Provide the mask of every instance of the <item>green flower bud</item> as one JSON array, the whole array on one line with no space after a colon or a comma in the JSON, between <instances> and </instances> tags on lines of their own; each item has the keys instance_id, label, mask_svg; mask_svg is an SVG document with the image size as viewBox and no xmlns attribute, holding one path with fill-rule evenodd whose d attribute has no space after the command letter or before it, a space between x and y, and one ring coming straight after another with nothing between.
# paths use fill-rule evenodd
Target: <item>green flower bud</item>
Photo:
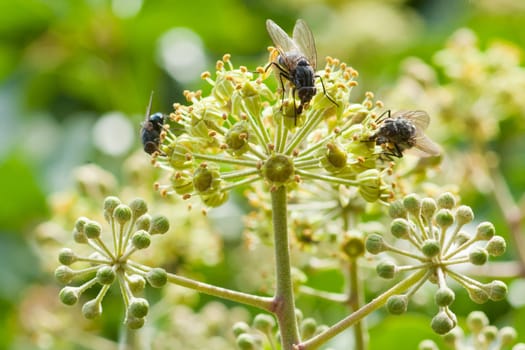
<instances>
[{"instance_id":1,"label":"green flower bud","mask_svg":"<svg viewBox=\"0 0 525 350\"><path fill-rule=\"evenodd\" d=\"M234 125L227 133L225 139L226 143L228 147L228 151L234 155L239 156L243 154L250 149L249 144L249 126L247 122L243 120L241 120Z\"/></svg>"},{"instance_id":2,"label":"green flower bud","mask_svg":"<svg viewBox=\"0 0 525 350\"><path fill-rule=\"evenodd\" d=\"M137 219L135 226L137 230L142 230L149 231L150 229L151 221L151 217L149 214L145 214L143 215Z\"/></svg>"},{"instance_id":3,"label":"green flower bud","mask_svg":"<svg viewBox=\"0 0 525 350\"><path fill-rule=\"evenodd\" d=\"M207 195L201 195L201 199L206 206L213 208L217 207L223 204L228 200L229 196L228 197L228 192L217 192Z\"/></svg>"},{"instance_id":4,"label":"green flower bud","mask_svg":"<svg viewBox=\"0 0 525 350\"><path fill-rule=\"evenodd\" d=\"M143 230L138 230L140 231L135 232L132 237L132 243L135 248L140 249L144 249L150 246L151 242L151 235L147 232Z\"/></svg>"},{"instance_id":5,"label":"green flower bud","mask_svg":"<svg viewBox=\"0 0 525 350\"><path fill-rule=\"evenodd\" d=\"M132 215L132 211L130 207L126 205L122 204L120 204L114 209L113 214L113 218L121 225L123 225L131 219Z\"/></svg>"},{"instance_id":6,"label":"green flower bud","mask_svg":"<svg viewBox=\"0 0 525 350\"><path fill-rule=\"evenodd\" d=\"M129 206L132 212L132 216L136 219L140 217L148 211L148 207L146 202L141 198L136 198L131 202Z\"/></svg>"},{"instance_id":7,"label":"green flower bud","mask_svg":"<svg viewBox=\"0 0 525 350\"><path fill-rule=\"evenodd\" d=\"M128 315L125 322L127 327L130 329L134 330L142 328L144 326L145 320L144 318L139 318Z\"/></svg>"},{"instance_id":8,"label":"green flower bud","mask_svg":"<svg viewBox=\"0 0 525 350\"><path fill-rule=\"evenodd\" d=\"M483 304L487 302L489 298L488 294L483 290L477 287L472 286L468 288L468 290L469 298L473 301L478 304Z\"/></svg>"},{"instance_id":9,"label":"green flower bud","mask_svg":"<svg viewBox=\"0 0 525 350\"><path fill-rule=\"evenodd\" d=\"M407 212L401 200L397 200L391 203L390 203L388 211L389 211L389 216L394 219L399 218L406 218L407 216Z\"/></svg>"},{"instance_id":10,"label":"green flower bud","mask_svg":"<svg viewBox=\"0 0 525 350\"><path fill-rule=\"evenodd\" d=\"M61 266L58 267L55 271L54 276L55 274L55 279L60 283L66 284L70 283L75 276L75 274L73 270L67 266Z\"/></svg>"},{"instance_id":11,"label":"green flower bud","mask_svg":"<svg viewBox=\"0 0 525 350\"><path fill-rule=\"evenodd\" d=\"M441 227L441 228L446 229L451 226L454 222L454 217L449 209L439 209L435 217L436 224Z\"/></svg>"},{"instance_id":12,"label":"green flower bud","mask_svg":"<svg viewBox=\"0 0 525 350\"><path fill-rule=\"evenodd\" d=\"M317 327L317 323L315 319L313 318L306 318L301 322L300 326L301 338L305 340L310 338L315 334Z\"/></svg>"},{"instance_id":13,"label":"green flower bud","mask_svg":"<svg viewBox=\"0 0 525 350\"><path fill-rule=\"evenodd\" d=\"M387 245L384 241L382 236L378 234L371 234L367 236L365 245L368 252L372 254L377 254L387 249Z\"/></svg>"},{"instance_id":14,"label":"green flower bud","mask_svg":"<svg viewBox=\"0 0 525 350\"><path fill-rule=\"evenodd\" d=\"M461 245L471 239L471 237L467 232L463 231L459 231L454 238L454 241L459 245Z\"/></svg>"},{"instance_id":15,"label":"green flower bud","mask_svg":"<svg viewBox=\"0 0 525 350\"><path fill-rule=\"evenodd\" d=\"M158 234L162 234L166 233L169 229L170 226L167 217L166 217L162 215L153 216L150 227L149 232L151 235Z\"/></svg>"},{"instance_id":16,"label":"green flower bud","mask_svg":"<svg viewBox=\"0 0 525 350\"><path fill-rule=\"evenodd\" d=\"M250 328L248 324L244 322L237 322L232 326L232 330L235 337L237 337L241 334L250 332Z\"/></svg>"},{"instance_id":17,"label":"green flower bud","mask_svg":"<svg viewBox=\"0 0 525 350\"><path fill-rule=\"evenodd\" d=\"M474 247L469 253L469 260L472 264L477 265L483 265L487 262L488 258L488 253L485 248L478 247Z\"/></svg>"},{"instance_id":18,"label":"green flower bud","mask_svg":"<svg viewBox=\"0 0 525 350\"><path fill-rule=\"evenodd\" d=\"M485 339L487 344L489 344L496 340L498 334L498 330L497 327L488 325L490 326L483 327L482 333Z\"/></svg>"},{"instance_id":19,"label":"green flower bud","mask_svg":"<svg viewBox=\"0 0 525 350\"><path fill-rule=\"evenodd\" d=\"M485 327L489 324L489 321L486 315L486 314L481 311L472 311L467 317L466 323L469 330L474 334L478 334Z\"/></svg>"},{"instance_id":20,"label":"green flower bud","mask_svg":"<svg viewBox=\"0 0 525 350\"><path fill-rule=\"evenodd\" d=\"M115 279L116 275L115 272L111 266L101 266L97 271L97 272L96 276L98 283L109 285L107 284L112 284Z\"/></svg>"},{"instance_id":21,"label":"green flower bud","mask_svg":"<svg viewBox=\"0 0 525 350\"><path fill-rule=\"evenodd\" d=\"M171 182L173 188L177 194L182 195L190 193L194 191L193 181L192 177L188 174L180 172L174 172L170 178Z\"/></svg>"},{"instance_id":22,"label":"green flower bud","mask_svg":"<svg viewBox=\"0 0 525 350\"><path fill-rule=\"evenodd\" d=\"M463 205L462 205L457 208L455 215L456 220L458 225L461 226L465 224L470 223L474 218L474 214L472 210L469 206Z\"/></svg>"},{"instance_id":23,"label":"green flower bud","mask_svg":"<svg viewBox=\"0 0 525 350\"><path fill-rule=\"evenodd\" d=\"M62 288L60 292L59 293L59 298L62 303L66 305L70 305L70 306L74 305L78 302L80 294L79 289L75 287L71 287L67 286L67 287Z\"/></svg>"},{"instance_id":24,"label":"green flower bud","mask_svg":"<svg viewBox=\"0 0 525 350\"><path fill-rule=\"evenodd\" d=\"M76 229L73 230L73 238L76 243L80 244L84 244L88 243L88 239L83 230L83 226L82 229L82 231L79 231Z\"/></svg>"},{"instance_id":25,"label":"green flower bud","mask_svg":"<svg viewBox=\"0 0 525 350\"><path fill-rule=\"evenodd\" d=\"M389 297L386 304L387 311L391 314L396 315L400 315L406 312L407 311L408 303L408 299L406 295L394 295L390 297Z\"/></svg>"},{"instance_id":26,"label":"green flower bud","mask_svg":"<svg viewBox=\"0 0 525 350\"><path fill-rule=\"evenodd\" d=\"M75 230L81 233L85 232L84 231L84 226L87 222L91 221L90 220L84 217L81 217L77 219L75 223Z\"/></svg>"},{"instance_id":27,"label":"green flower bud","mask_svg":"<svg viewBox=\"0 0 525 350\"><path fill-rule=\"evenodd\" d=\"M84 226L84 232L87 238L92 239L94 239L99 238L102 230L102 228L100 224L94 221L88 221Z\"/></svg>"},{"instance_id":28,"label":"green flower bud","mask_svg":"<svg viewBox=\"0 0 525 350\"><path fill-rule=\"evenodd\" d=\"M409 194L403 198L403 204L407 211L412 215L416 217L420 216L421 206L421 201L419 197L415 194Z\"/></svg>"},{"instance_id":29,"label":"green flower bud","mask_svg":"<svg viewBox=\"0 0 525 350\"><path fill-rule=\"evenodd\" d=\"M240 350L255 350L257 349L256 344L256 342L253 336L247 333L241 333L236 339L236 343Z\"/></svg>"},{"instance_id":30,"label":"green flower bud","mask_svg":"<svg viewBox=\"0 0 525 350\"><path fill-rule=\"evenodd\" d=\"M386 260L379 262L377 266L376 267L376 271L378 275L382 278L388 279L392 279L395 275L396 271L396 266L393 262Z\"/></svg>"},{"instance_id":31,"label":"green flower bud","mask_svg":"<svg viewBox=\"0 0 525 350\"><path fill-rule=\"evenodd\" d=\"M425 340L421 342L418 347L419 350L439 350L438 346L431 340Z\"/></svg>"},{"instance_id":32,"label":"green flower bud","mask_svg":"<svg viewBox=\"0 0 525 350\"><path fill-rule=\"evenodd\" d=\"M500 329L499 334L500 341L501 345L501 348L512 345L516 340L517 338L517 333L515 328L507 326Z\"/></svg>"},{"instance_id":33,"label":"green flower bud","mask_svg":"<svg viewBox=\"0 0 525 350\"><path fill-rule=\"evenodd\" d=\"M130 315L136 318L143 318L148 314L149 308L149 304L147 300L143 298L133 298L129 306L127 311L129 316Z\"/></svg>"},{"instance_id":34,"label":"green flower bud","mask_svg":"<svg viewBox=\"0 0 525 350\"><path fill-rule=\"evenodd\" d=\"M435 200L431 198L423 198L421 202L421 213L422 217L424 217L427 222L431 221L433 216L437 209L437 205Z\"/></svg>"},{"instance_id":35,"label":"green flower bud","mask_svg":"<svg viewBox=\"0 0 525 350\"><path fill-rule=\"evenodd\" d=\"M96 298L85 303L82 308L82 312L83 316L87 319L94 319L98 317L102 314L102 306L101 304Z\"/></svg>"},{"instance_id":36,"label":"green flower bud","mask_svg":"<svg viewBox=\"0 0 525 350\"><path fill-rule=\"evenodd\" d=\"M142 276L135 274L128 276L128 284L132 293L137 294L143 291L145 287L146 281Z\"/></svg>"},{"instance_id":37,"label":"green flower bud","mask_svg":"<svg viewBox=\"0 0 525 350\"><path fill-rule=\"evenodd\" d=\"M490 255L495 257L500 256L504 254L506 250L506 242L504 238L500 236L493 236L487 243L485 247L485 248L489 254Z\"/></svg>"},{"instance_id":38,"label":"green flower bud","mask_svg":"<svg viewBox=\"0 0 525 350\"><path fill-rule=\"evenodd\" d=\"M103 207L104 216L107 222L110 222L111 217L113 217L113 212L116 207L121 204L121 202L119 198L112 196L110 196L105 198L104 202Z\"/></svg>"},{"instance_id":39,"label":"green flower bud","mask_svg":"<svg viewBox=\"0 0 525 350\"><path fill-rule=\"evenodd\" d=\"M489 222L482 222L477 226L476 235L476 239L479 240L490 240L495 234L495 228L493 224Z\"/></svg>"},{"instance_id":40,"label":"green flower bud","mask_svg":"<svg viewBox=\"0 0 525 350\"><path fill-rule=\"evenodd\" d=\"M365 201L370 202L374 202L378 200L381 194L381 181L380 172L376 169L368 169L358 174L356 179L359 183L358 191Z\"/></svg>"},{"instance_id":41,"label":"green flower bud","mask_svg":"<svg viewBox=\"0 0 525 350\"><path fill-rule=\"evenodd\" d=\"M435 301L438 306L443 307L450 306L454 301L455 297L455 293L449 288L445 286L444 287L440 287L436 292L435 297Z\"/></svg>"},{"instance_id":42,"label":"green flower bud","mask_svg":"<svg viewBox=\"0 0 525 350\"><path fill-rule=\"evenodd\" d=\"M326 164L327 165L323 164L328 171L336 171L345 167L347 163L348 156L344 149L339 144L333 143L328 143L326 146L326 150L325 157Z\"/></svg>"},{"instance_id":43,"label":"green flower bud","mask_svg":"<svg viewBox=\"0 0 525 350\"><path fill-rule=\"evenodd\" d=\"M455 327L455 323L454 320L450 319L450 318L446 312L442 311L441 311L432 319L431 324L432 329L438 334L443 335L449 332Z\"/></svg>"},{"instance_id":44,"label":"green flower bud","mask_svg":"<svg viewBox=\"0 0 525 350\"><path fill-rule=\"evenodd\" d=\"M455 198L451 193L447 192L442 194L437 198L437 204L439 208L448 209L450 210L456 206L456 202Z\"/></svg>"},{"instance_id":45,"label":"green flower bud","mask_svg":"<svg viewBox=\"0 0 525 350\"><path fill-rule=\"evenodd\" d=\"M266 334L270 334L275 326L275 322L274 318L270 315L266 314L257 314L254 319L253 322L253 328L257 329L262 332Z\"/></svg>"},{"instance_id":46,"label":"green flower bud","mask_svg":"<svg viewBox=\"0 0 525 350\"><path fill-rule=\"evenodd\" d=\"M429 258L432 258L436 256L440 253L441 249L440 243L436 240L432 239L428 239L423 242L421 249L421 250L424 255Z\"/></svg>"},{"instance_id":47,"label":"green flower bud","mask_svg":"<svg viewBox=\"0 0 525 350\"><path fill-rule=\"evenodd\" d=\"M67 248L62 248L59 253L58 259L61 264L66 265L70 265L74 263L78 258L75 253L71 249Z\"/></svg>"},{"instance_id":48,"label":"green flower bud","mask_svg":"<svg viewBox=\"0 0 525 350\"><path fill-rule=\"evenodd\" d=\"M202 167L198 167L194 174L193 179L193 186L197 192L202 193L213 191L213 186L214 174L216 177L215 171L209 169L206 165L206 167L200 166Z\"/></svg>"},{"instance_id":49,"label":"green flower bud","mask_svg":"<svg viewBox=\"0 0 525 350\"><path fill-rule=\"evenodd\" d=\"M489 299L495 301L499 301L503 300L506 296L508 292L508 288L504 282L497 280L495 280L486 285L485 291L487 292Z\"/></svg>"},{"instance_id":50,"label":"green flower bud","mask_svg":"<svg viewBox=\"0 0 525 350\"><path fill-rule=\"evenodd\" d=\"M294 168L294 164L292 160L288 157L284 155L278 154L268 159L264 164L262 168L262 172L265 179L271 183L278 184L283 184L289 181L293 181L295 172Z\"/></svg>"},{"instance_id":51,"label":"green flower bud","mask_svg":"<svg viewBox=\"0 0 525 350\"><path fill-rule=\"evenodd\" d=\"M164 286L167 282L167 274L165 270L161 268L153 268L147 273L146 278L148 282L152 287L156 288L160 288Z\"/></svg>"},{"instance_id":52,"label":"green flower bud","mask_svg":"<svg viewBox=\"0 0 525 350\"><path fill-rule=\"evenodd\" d=\"M361 237L353 236L346 236L342 244L342 245L341 249L346 256L352 259L363 255L365 251L365 245L362 238Z\"/></svg>"},{"instance_id":53,"label":"green flower bud","mask_svg":"<svg viewBox=\"0 0 525 350\"><path fill-rule=\"evenodd\" d=\"M410 229L410 223L405 219L401 218L397 218L392 221L390 228L390 230L393 236L400 239L408 239L411 230Z\"/></svg>"}]
</instances>

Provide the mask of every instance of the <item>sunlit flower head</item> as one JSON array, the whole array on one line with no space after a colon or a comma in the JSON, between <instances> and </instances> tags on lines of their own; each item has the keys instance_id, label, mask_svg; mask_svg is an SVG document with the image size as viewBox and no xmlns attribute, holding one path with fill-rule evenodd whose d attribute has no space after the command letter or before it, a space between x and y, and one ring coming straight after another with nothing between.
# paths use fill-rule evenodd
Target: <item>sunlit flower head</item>
<instances>
[{"instance_id":1,"label":"sunlit flower head","mask_svg":"<svg viewBox=\"0 0 525 350\"><path fill-rule=\"evenodd\" d=\"M368 139L377 126L374 122L383 103L373 101L373 94L367 93L362 102L351 102L350 94L358 72L335 59L328 58L324 69L317 72L316 87L317 93L302 111L297 107L302 104L292 94L293 89L280 89L276 92L266 84L272 66L260 67L253 73L245 67L235 68L226 54L217 64L216 78L212 79L211 73L205 72L202 76L212 87L210 94L205 96L200 92L184 92L189 105L174 104L175 110L169 117L164 126L158 151L153 156L157 165L171 173L171 183L158 186L162 194L177 194L186 199L197 195L207 207L216 207L225 202L231 189L262 181L270 191L282 185L292 190L308 182L323 182L333 185L336 189L339 185L357 188L360 195L368 202L388 199L391 192L383 179L386 174L387 162L379 159L383 150Z\"/></svg>"}]
</instances>

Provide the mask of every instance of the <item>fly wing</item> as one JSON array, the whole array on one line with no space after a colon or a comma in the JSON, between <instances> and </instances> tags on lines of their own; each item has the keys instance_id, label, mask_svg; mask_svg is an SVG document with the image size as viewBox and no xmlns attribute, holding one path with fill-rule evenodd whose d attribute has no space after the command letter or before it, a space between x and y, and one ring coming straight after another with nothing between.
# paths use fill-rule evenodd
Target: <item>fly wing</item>
<instances>
[{"instance_id":1,"label":"fly wing","mask_svg":"<svg viewBox=\"0 0 525 350\"><path fill-rule=\"evenodd\" d=\"M403 111L398 111L392 114L392 118L400 117L411 121L419 132L426 130L430 123L430 118L427 112L421 110L411 111L401 110Z\"/></svg>"},{"instance_id":2,"label":"fly wing","mask_svg":"<svg viewBox=\"0 0 525 350\"><path fill-rule=\"evenodd\" d=\"M314 37L312 32L304 20L298 19L294 27L293 34L293 40L298 47L300 51L307 59L314 70L316 70L316 64L317 56L315 44Z\"/></svg>"},{"instance_id":3,"label":"fly wing","mask_svg":"<svg viewBox=\"0 0 525 350\"><path fill-rule=\"evenodd\" d=\"M151 114L151 109L152 103L154 92L155 91L151 91L149 102L147 107L145 119L148 120Z\"/></svg>"},{"instance_id":4,"label":"fly wing","mask_svg":"<svg viewBox=\"0 0 525 350\"><path fill-rule=\"evenodd\" d=\"M299 49L292 39L289 37L287 33L274 22L270 19L267 19L266 23L266 27L269 34L275 46L278 50L282 51L281 54L292 53L299 53Z\"/></svg>"},{"instance_id":5,"label":"fly wing","mask_svg":"<svg viewBox=\"0 0 525 350\"><path fill-rule=\"evenodd\" d=\"M415 143L414 148L418 150L423 152L423 154L417 154L420 156L436 156L440 155L441 151L439 146L427 136L425 134L421 133L422 134L417 135L415 139Z\"/></svg>"}]
</instances>

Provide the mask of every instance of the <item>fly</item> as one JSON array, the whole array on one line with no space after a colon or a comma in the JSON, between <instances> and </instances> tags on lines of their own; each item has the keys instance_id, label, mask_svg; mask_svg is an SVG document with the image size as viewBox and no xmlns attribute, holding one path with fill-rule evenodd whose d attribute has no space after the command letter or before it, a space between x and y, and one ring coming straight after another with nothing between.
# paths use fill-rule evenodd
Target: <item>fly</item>
<instances>
[{"instance_id":1,"label":"fly","mask_svg":"<svg viewBox=\"0 0 525 350\"><path fill-rule=\"evenodd\" d=\"M374 134L369 137L368 141L375 141L376 145L382 146L385 150L385 154L398 157L402 157L404 152L410 149L414 150L416 154L423 157L436 156L440 154L440 147L424 134L424 133L430 122L429 114L424 111L419 110L415 111L398 111L392 114L390 109L381 115L378 119L380 126ZM386 114L386 118L381 118Z\"/></svg>"},{"instance_id":2,"label":"fly","mask_svg":"<svg viewBox=\"0 0 525 350\"><path fill-rule=\"evenodd\" d=\"M284 99L284 85L283 78L287 80L291 83L294 102L295 121L316 94L315 78L320 78L324 93L331 102L338 106L338 104L327 94L321 77L315 73L317 62L315 43L313 35L306 22L299 18L295 24L292 38L272 20L268 19L266 23L267 30L279 54L278 57L269 65L273 65L278 69L280 83L283 90L283 101ZM295 91L300 101L300 105L296 108L295 104Z\"/></svg>"},{"instance_id":3,"label":"fly","mask_svg":"<svg viewBox=\"0 0 525 350\"><path fill-rule=\"evenodd\" d=\"M153 92L152 91L150 98L145 117L145 121L141 125L141 139L143 146L144 151L149 154L153 154L155 152L159 150L160 142L160 136L163 129L164 121L164 115L158 112L151 115L150 116L153 96Z\"/></svg>"}]
</instances>

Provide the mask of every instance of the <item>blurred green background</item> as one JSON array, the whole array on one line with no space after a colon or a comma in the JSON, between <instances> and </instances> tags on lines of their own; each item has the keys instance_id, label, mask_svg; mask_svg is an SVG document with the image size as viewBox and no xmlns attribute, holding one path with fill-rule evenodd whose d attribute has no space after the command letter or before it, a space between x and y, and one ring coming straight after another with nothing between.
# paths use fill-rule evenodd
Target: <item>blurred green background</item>
<instances>
[{"instance_id":1,"label":"blurred green background","mask_svg":"<svg viewBox=\"0 0 525 350\"><path fill-rule=\"evenodd\" d=\"M316 38L320 67L326 55L337 57L360 72L359 85L354 97L371 90L380 98L396 82L402 60L409 56L417 56L429 63L435 51L443 48L448 37L459 28L468 27L476 33L482 47L498 38L523 48L525 43L525 2L509 0L377 0L373 1L311 0L199 0L187 1L149 0L19 0L0 2L0 282L0 348L17 348L14 341L23 328L19 307L30 285L52 283L49 272L44 272L34 246L33 227L51 214L45 198L52 193L69 189L73 186L72 170L78 165L96 163L113 172L118 178L123 160L139 147L138 133L151 90L155 91L153 111L171 112L173 102L183 102L182 90L209 89L200 78L201 71L213 71L215 62L225 53L231 53L233 64L246 66L251 70L265 64L270 40L265 29L265 19L271 18L290 32L296 19L303 18L309 23ZM517 197L525 188L522 174L525 170L522 156L509 174ZM430 336L429 320L407 317L406 321ZM406 340L406 333L399 331L397 322L387 322L384 326L390 337L396 332ZM380 345L384 332L372 327L372 337ZM473 201L484 201L482 196L472 195ZM525 335L525 328L521 326L521 340Z\"/></svg>"}]
</instances>

